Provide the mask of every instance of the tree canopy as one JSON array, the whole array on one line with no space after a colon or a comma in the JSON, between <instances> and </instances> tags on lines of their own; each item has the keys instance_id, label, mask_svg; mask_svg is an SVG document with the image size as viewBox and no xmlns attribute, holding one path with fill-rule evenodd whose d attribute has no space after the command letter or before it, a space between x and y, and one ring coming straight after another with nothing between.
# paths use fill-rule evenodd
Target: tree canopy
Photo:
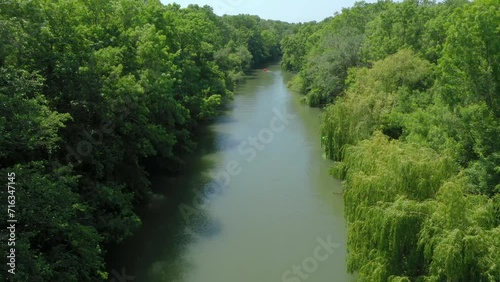
<instances>
[{"instance_id":1,"label":"tree canopy","mask_svg":"<svg viewBox=\"0 0 500 282\"><path fill-rule=\"evenodd\" d=\"M491 0L463 1L427 1L405 0L400 2L382 1L372 4L361 2L324 22L313 24L307 38L300 37L306 44L301 51L284 43L298 39L301 30L285 38L283 44L283 68L298 72L292 85L303 94L310 106L325 106L321 135L326 156L336 162L331 171L333 175L344 180L345 215L348 222L348 269L358 274L358 281L498 281L500 274L500 177L499 70L500 3ZM291 64L298 56L302 61Z\"/></svg>"},{"instance_id":2,"label":"tree canopy","mask_svg":"<svg viewBox=\"0 0 500 282\"><path fill-rule=\"evenodd\" d=\"M221 105L231 99L235 84L249 69L277 59L281 54L280 40L294 25L245 15L219 17L207 6L192 5L183 9L178 4L164 5L158 0L95 0L79 1L13 0L0 2L0 170L2 175L13 172L18 176L17 197L21 202L17 216L23 220L17 230L19 239L16 246L21 257L16 272L16 281L101 281L107 279L104 257L107 244L121 242L142 224L133 207L147 201L150 191L148 167L160 165L165 172L176 173L184 166L183 156L196 148L191 134L202 123L215 117ZM6 253L7 244L2 244L0 251ZM2 200L0 205L5 211L7 202ZM6 272L0 272L0 280L4 280ZM7 189L2 189L2 195L6 196Z\"/></svg>"}]
</instances>

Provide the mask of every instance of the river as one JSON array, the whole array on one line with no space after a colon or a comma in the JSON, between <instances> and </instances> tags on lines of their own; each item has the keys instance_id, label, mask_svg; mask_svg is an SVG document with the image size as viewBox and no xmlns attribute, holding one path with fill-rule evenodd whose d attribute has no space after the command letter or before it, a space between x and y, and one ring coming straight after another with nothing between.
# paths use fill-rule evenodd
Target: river
<instances>
[{"instance_id":1,"label":"river","mask_svg":"<svg viewBox=\"0 0 500 282\"><path fill-rule=\"evenodd\" d=\"M234 99L219 118L202 131L198 139L199 147L188 161L187 169L178 177L157 176L152 179L153 191L158 194L143 215L143 225L136 235L120 244L109 256L111 281L164 282L321 282L331 281L338 282L355 281L346 271L346 232L340 182L332 178L328 172L331 162L323 158L319 135L320 111L301 104L299 95L292 93L286 86L290 75L281 71L279 65L272 65L268 72L256 71L238 86Z\"/></svg>"}]
</instances>

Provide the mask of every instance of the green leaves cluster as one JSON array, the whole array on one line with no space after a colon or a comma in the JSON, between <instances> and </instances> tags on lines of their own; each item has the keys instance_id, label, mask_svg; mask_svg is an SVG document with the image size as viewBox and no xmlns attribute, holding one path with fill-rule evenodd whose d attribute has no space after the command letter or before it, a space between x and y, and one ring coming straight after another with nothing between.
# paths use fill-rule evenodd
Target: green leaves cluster
<instances>
[{"instance_id":1,"label":"green leaves cluster","mask_svg":"<svg viewBox=\"0 0 500 282\"><path fill-rule=\"evenodd\" d=\"M19 281L98 281L107 279L103 258L107 244L119 242L131 234L141 223L134 211L134 205L147 201L150 191L147 167L161 167L172 174L183 167L182 156L194 149L191 133L200 124L215 117L221 105L231 99L235 83L249 69L277 58L281 53L279 42L292 26L282 22L263 20L255 16L216 16L210 7L193 5L183 9L177 4L165 6L159 1L120 0L56 1L37 0L31 1L14 0L0 2L0 173L15 172L17 176L18 217L22 222L18 230L19 263L16 270ZM0 251L6 253L4 243Z\"/></svg>"},{"instance_id":2,"label":"green leaves cluster","mask_svg":"<svg viewBox=\"0 0 500 282\"><path fill-rule=\"evenodd\" d=\"M350 67L364 66L362 51L366 38L365 34L366 24L374 18L387 3L381 2L377 4L367 4L363 2L357 2L353 8L344 9L342 13L318 23L314 22L304 24L298 28L297 32L284 38L282 42L283 54L282 66L287 70L300 72L292 84L300 92L305 95L306 102L311 106L318 107L333 102L335 98L343 92L346 86L345 81Z\"/></svg>"},{"instance_id":3,"label":"green leaves cluster","mask_svg":"<svg viewBox=\"0 0 500 282\"><path fill-rule=\"evenodd\" d=\"M348 270L357 273L359 281L498 281L500 274L500 210L499 205L500 189L500 137L499 108L500 6L498 1L446 1L442 2L407 0L402 2L382 1L375 4L359 3L317 26L315 33L321 37L303 53L285 49L284 56L300 55L307 59L302 62L295 83L312 106L327 104L321 134L326 156L336 161L331 171L334 176L345 180L344 202L348 227ZM358 26L357 10L369 20ZM348 32L339 37L346 29L357 26L357 32ZM330 39L335 44L325 45ZM313 41L314 33L308 40Z\"/></svg>"}]
</instances>

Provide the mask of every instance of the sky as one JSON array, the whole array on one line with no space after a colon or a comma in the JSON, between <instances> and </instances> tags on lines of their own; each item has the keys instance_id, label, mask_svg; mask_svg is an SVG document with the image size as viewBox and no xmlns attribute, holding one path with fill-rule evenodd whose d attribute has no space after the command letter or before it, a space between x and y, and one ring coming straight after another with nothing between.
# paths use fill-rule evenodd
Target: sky
<instances>
[{"instance_id":1,"label":"sky","mask_svg":"<svg viewBox=\"0 0 500 282\"><path fill-rule=\"evenodd\" d=\"M189 4L208 5L214 8L214 12L219 15L230 14L228 15L241 14L246 14L257 15L264 19L268 19L279 20L289 22L296 22L321 21L326 18L334 15L335 12L340 12L343 7L351 7L357 0L176 0L172 1L168 0L161 0L163 4L177 3L184 7L188 6ZM367 0L364 2L371 3L376 2L376 0Z\"/></svg>"}]
</instances>

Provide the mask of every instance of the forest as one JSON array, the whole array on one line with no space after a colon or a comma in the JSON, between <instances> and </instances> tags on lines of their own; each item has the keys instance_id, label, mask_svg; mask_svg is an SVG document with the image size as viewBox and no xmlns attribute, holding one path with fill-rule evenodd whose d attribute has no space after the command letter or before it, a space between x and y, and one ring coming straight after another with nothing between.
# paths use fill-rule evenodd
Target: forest
<instances>
[{"instance_id":1,"label":"forest","mask_svg":"<svg viewBox=\"0 0 500 282\"><path fill-rule=\"evenodd\" d=\"M252 70L280 60L283 69L296 74L288 87L302 94L302 101L309 106L324 109L320 137L325 157L334 161L330 175L343 180L343 196L347 233L347 269L361 282L500 282L500 2L496 0L381 0L375 3L359 2L322 21L293 24L248 15L218 16L210 6L163 4L158 0L9 0L0 2L0 174L14 189L1 189L0 208L5 216L11 196L16 198L16 275L9 278L6 263L0 275L1 281L105 281L111 279L105 259L109 246L123 241L139 229L142 222L135 209L151 199L151 174L158 170L175 176L189 165L184 158L196 149L195 132L218 116L220 110L232 99L237 85ZM2 219L1 242L7 242L9 224ZM0 253L9 254L9 245L1 243Z\"/></svg>"},{"instance_id":2,"label":"forest","mask_svg":"<svg viewBox=\"0 0 500 282\"><path fill-rule=\"evenodd\" d=\"M304 95L302 100L310 106L325 108L321 138L326 157L335 161L330 173L344 181L345 216L348 224L347 255L348 271L357 274L358 281L383 282L437 282L500 281L500 3L496 0L447 0L438 2L426 0L406 0L402 1L379 1L373 4L360 2L323 21L300 24L295 33L285 37L282 42L283 68L298 73L290 86Z\"/></svg>"},{"instance_id":3,"label":"forest","mask_svg":"<svg viewBox=\"0 0 500 282\"><path fill-rule=\"evenodd\" d=\"M109 244L119 242L131 235L142 224L133 207L146 203L150 195L150 173L152 167L174 174L186 167L183 157L196 147L193 134L198 127L216 116L219 108L232 98L235 85L248 70L279 58L281 52L279 43L284 35L291 34L294 25L247 15L217 17L211 7L192 5L183 9L178 4L163 5L160 1L122 0L86 0L82 1L60 0L0 1L0 173L6 180L9 175L17 191L1 190L1 211L7 211L7 196L15 195L18 202L15 216L21 220L17 223L15 245L17 257L14 281L101 281L109 279L104 259ZM2 242L8 238L6 222L2 220ZM8 272L0 271L0 280L6 281ZM8 246L2 243L0 252L6 255Z\"/></svg>"}]
</instances>

